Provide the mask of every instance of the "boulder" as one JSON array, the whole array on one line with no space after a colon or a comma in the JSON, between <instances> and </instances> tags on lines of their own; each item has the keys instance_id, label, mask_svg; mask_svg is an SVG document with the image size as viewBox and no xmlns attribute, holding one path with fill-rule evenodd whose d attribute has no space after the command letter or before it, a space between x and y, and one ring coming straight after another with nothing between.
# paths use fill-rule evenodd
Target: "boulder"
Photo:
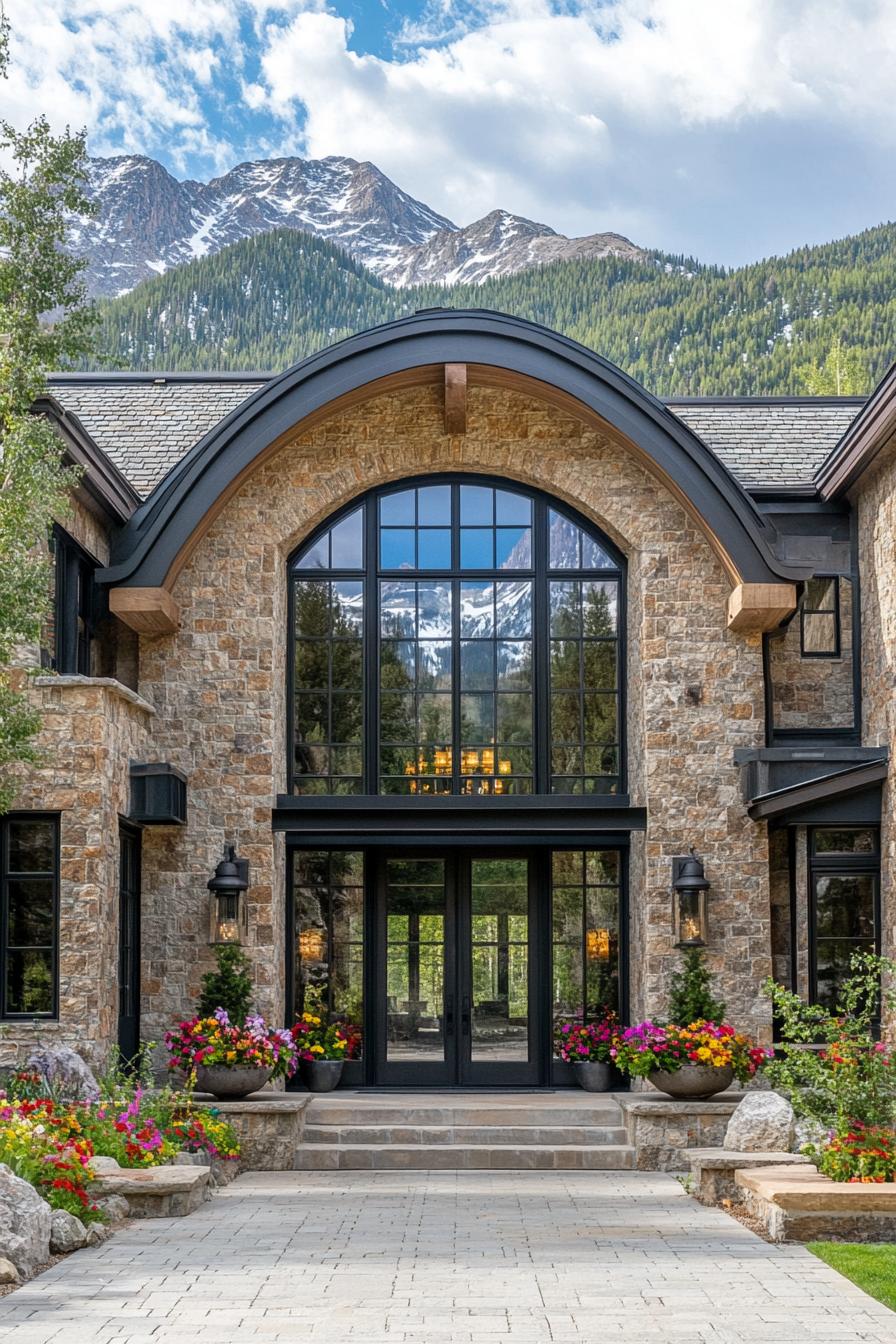
<instances>
[{"instance_id":1,"label":"boulder","mask_svg":"<svg viewBox=\"0 0 896 1344\"><path fill-rule=\"evenodd\" d=\"M87 1229L81 1220L74 1215L64 1210L53 1210L51 1217L50 1249L53 1254L64 1254L81 1248L87 1243Z\"/></svg>"},{"instance_id":2,"label":"boulder","mask_svg":"<svg viewBox=\"0 0 896 1344\"><path fill-rule=\"evenodd\" d=\"M107 1220L112 1223L122 1221L128 1217L130 1211L127 1199L120 1195L112 1194L95 1201Z\"/></svg>"},{"instance_id":3,"label":"boulder","mask_svg":"<svg viewBox=\"0 0 896 1344\"><path fill-rule=\"evenodd\" d=\"M88 1226L86 1232L86 1246L91 1247L100 1245L106 1241L112 1234L110 1228L103 1224L98 1222L91 1222Z\"/></svg>"},{"instance_id":4,"label":"boulder","mask_svg":"<svg viewBox=\"0 0 896 1344\"><path fill-rule=\"evenodd\" d=\"M746 1094L729 1120L723 1143L724 1149L743 1153L760 1152L790 1152L793 1143L795 1130L795 1119L793 1109L788 1101L775 1091L751 1091Z\"/></svg>"},{"instance_id":5,"label":"boulder","mask_svg":"<svg viewBox=\"0 0 896 1344\"><path fill-rule=\"evenodd\" d=\"M0 1253L11 1261L21 1275L30 1276L48 1260L50 1254L51 1208L38 1194L32 1185L16 1176L5 1164L0 1164Z\"/></svg>"},{"instance_id":6,"label":"boulder","mask_svg":"<svg viewBox=\"0 0 896 1344\"><path fill-rule=\"evenodd\" d=\"M109 1175L116 1175L123 1171L116 1159L105 1156L95 1156L90 1159L90 1165L91 1169L96 1176Z\"/></svg>"},{"instance_id":7,"label":"boulder","mask_svg":"<svg viewBox=\"0 0 896 1344\"><path fill-rule=\"evenodd\" d=\"M50 1090L67 1100L95 1101L99 1095L99 1086L90 1068L79 1054L67 1046L39 1046L32 1050L25 1065L28 1071L41 1074L46 1081Z\"/></svg>"},{"instance_id":8,"label":"boulder","mask_svg":"<svg viewBox=\"0 0 896 1344\"><path fill-rule=\"evenodd\" d=\"M14 1264L9 1260L4 1257L0 1257L0 1285L17 1284L20 1280L20 1276Z\"/></svg>"}]
</instances>

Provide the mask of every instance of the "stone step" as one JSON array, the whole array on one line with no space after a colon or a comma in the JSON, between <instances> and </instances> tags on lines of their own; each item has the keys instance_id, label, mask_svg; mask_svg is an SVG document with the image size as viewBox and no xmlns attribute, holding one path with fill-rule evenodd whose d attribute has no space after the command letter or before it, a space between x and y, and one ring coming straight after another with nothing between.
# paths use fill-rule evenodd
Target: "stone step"
<instances>
[{"instance_id":1,"label":"stone step","mask_svg":"<svg viewBox=\"0 0 896 1344\"><path fill-rule=\"evenodd\" d=\"M370 1101L363 1099L346 1100L314 1098L306 1111L306 1125L417 1126L497 1128L516 1127L618 1126L621 1122L621 1111L616 1101L608 1095L599 1094L588 1104L571 1105L564 1101L549 1105L534 1098L530 1100L518 1099L515 1104L467 1101L463 1104L446 1105L441 1102L416 1099L410 1102Z\"/></svg>"},{"instance_id":2,"label":"stone step","mask_svg":"<svg viewBox=\"0 0 896 1344\"><path fill-rule=\"evenodd\" d=\"M305 1125L304 1142L311 1144L366 1145L379 1146L389 1143L401 1145L421 1144L427 1146L457 1144L467 1146L573 1146L620 1145L626 1142L626 1133L622 1125L591 1126L587 1125L561 1126L554 1124L543 1126L512 1124L500 1126L476 1125L436 1125L418 1124L415 1114L400 1124L359 1125L355 1123L321 1124L312 1119Z\"/></svg>"},{"instance_id":3,"label":"stone step","mask_svg":"<svg viewBox=\"0 0 896 1344\"><path fill-rule=\"evenodd\" d=\"M456 1144L427 1145L419 1144L334 1144L312 1143L298 1148L295 1163L296 1170L488 1170L499 1169L540 1170L544 1169L583 1170L631 1170L634 1166L634 1149L624 1144L544 1146L540 1145Z\"/></svg>"}]
</instances>

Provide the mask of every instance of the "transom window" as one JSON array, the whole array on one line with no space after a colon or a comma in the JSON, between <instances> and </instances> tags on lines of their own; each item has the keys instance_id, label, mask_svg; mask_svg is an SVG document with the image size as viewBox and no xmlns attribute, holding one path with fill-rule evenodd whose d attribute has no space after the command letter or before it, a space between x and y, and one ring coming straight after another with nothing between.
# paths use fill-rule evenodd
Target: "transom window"
<instances>
[{"instance_id":1,"label":"transom window","mask_svg":"<svg viewBox=\"0 0 896 1344\"><path fill-rule=\"evenodd\" d=\"M316 536L295 556L291 568L293 791L300 794L485 795L617 792L623 775L619 688L623 560L606 539L541 496L470 477L460 480L436 480L375 492Z\"/></svg>"}]
</instances>

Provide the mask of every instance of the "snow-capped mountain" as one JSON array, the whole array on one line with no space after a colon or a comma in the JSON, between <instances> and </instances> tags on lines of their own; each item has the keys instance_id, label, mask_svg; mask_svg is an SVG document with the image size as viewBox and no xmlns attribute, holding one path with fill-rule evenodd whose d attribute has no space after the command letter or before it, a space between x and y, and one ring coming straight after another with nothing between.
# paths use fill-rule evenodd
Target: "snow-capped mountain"
<instances>
[{"instance_id":1,"label":"snow-capped mountain","mask_svg":"<svg viewBox=\"0 0 896 1344\"><path fill-rule=\"evenodd\" d=\"M398 253L378 268L383 278L398 286L434 282L449 284L480 283L489 278L560 260L601 258L610 255L633 259L644 258L644 251L619 234L601 233L570 239L547 226L501 210L494 210L483 218L463 228L444 229L417 246Z\"/></svg>"},{"instance_id":2,"label":"snow-capped mountain","mask_svg":"<svg viewBox=\"0 0 896 1344\"><path fill-rule=\"evenodd\" d=\"M96 297L123 294L142 281L255 234L286 227L308 232L344 247L352 257L391 284L478 282L558 259L615 255L639 259L646 253L617 234L599 234L571 240L541 224L498 210L462 229L403 191L372 164L335 156L313 161L295 157L244 163L207 183L176 180L160 163L141 155L90 160L91 192L96 208L96 217L73 222L71 249L88 259L87 286Z\"/></svg>"}]
</instances>

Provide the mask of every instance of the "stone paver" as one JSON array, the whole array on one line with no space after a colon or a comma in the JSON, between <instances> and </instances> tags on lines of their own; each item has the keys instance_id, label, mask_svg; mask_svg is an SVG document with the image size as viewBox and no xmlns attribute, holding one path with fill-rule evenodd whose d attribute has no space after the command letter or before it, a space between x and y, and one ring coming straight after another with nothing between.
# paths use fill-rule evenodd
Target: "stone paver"
<instances>
[{"instance_id":1,"label":"stone paver","mask_svg":"<svg viewBox=\"0 0 896 1344\"><path fill-rule=\"evenodd\" d=\"M648 1172L258 1172L241 1177L189 1218L136 1223L96 1250L80 1251L0 1302L0 1339L22 1344L100 1344L263 1341L305 1341L332 1344L542 1344L549 1342L662 1341L671 1344L854 1344L858 1341L896 1344L896 1317L798 1246L769 1246L722 1212L695 1204L672 1176Z\"/></svg>"}]
</instances>

